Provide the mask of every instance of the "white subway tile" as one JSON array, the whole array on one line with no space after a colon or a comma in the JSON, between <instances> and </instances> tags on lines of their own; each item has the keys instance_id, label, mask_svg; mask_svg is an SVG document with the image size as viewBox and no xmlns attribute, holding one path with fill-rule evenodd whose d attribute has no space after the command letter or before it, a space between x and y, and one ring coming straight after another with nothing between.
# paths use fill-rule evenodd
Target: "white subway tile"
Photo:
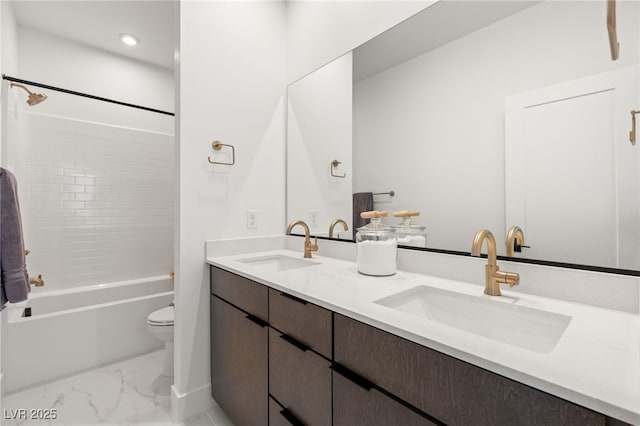
<instances>
[{"instance_id":1,"label":"white subway tile","mask_svg":"<svg viewBox=\"0 0 640 426\"><path fill-rule=\"evenodd\" d=\"M87 123L80 123L53 117L30 117L29 126L34 136L30 141L25 176L21 176L21 185L30 188L24 214L27 225L28 246L38 249L28 258L30 271L34 268L45 275L50 289L71 287L148 276L173 270L174 155L173 138L129 129L121 129Z\"/></svg>"}]
</instances>

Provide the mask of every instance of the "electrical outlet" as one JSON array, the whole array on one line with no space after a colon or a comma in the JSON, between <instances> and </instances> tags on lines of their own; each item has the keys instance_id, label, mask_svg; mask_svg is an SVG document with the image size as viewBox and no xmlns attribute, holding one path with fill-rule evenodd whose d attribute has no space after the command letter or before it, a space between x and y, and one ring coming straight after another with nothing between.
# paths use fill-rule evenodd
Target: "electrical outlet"
<instances>
[{"instance_id":1,"label":"electrical outlet","mask_svg":"<svg viewBox=\"0 0 640 426\"><path fill-rule=\"evenodd\" d=\"M313 209L309 211L309 216L310 226L314 227L318 225L318 211Z\"/></svg>"},{"instance_id":2,"label":"electrical outlet","mask_svg":"<svg viewBox=\"0 0 640 426\"><path fill-rule=\"evenodd\" d=\"M257 229L258 225L258 211L256 210L247 210L247 229Z\"/></svg>"}]
</instances>

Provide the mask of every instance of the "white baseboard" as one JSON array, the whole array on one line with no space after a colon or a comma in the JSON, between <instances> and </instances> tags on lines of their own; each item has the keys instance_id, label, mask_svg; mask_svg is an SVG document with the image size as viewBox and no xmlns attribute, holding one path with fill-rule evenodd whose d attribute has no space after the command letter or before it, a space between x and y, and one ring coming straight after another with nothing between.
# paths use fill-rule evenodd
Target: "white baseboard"
<instances>
[{"instance_id":1,"label":"white baseboard","mask_svg":"<svg viewBox=\"0 0 640 426\"><path fill-rule=\"evenodd\" d=\"M179 395L174 385L171 388L171 398L172 417L175 423L182 422L192 417L205 412L216 405L216 404L211 395L211 388L210 384L208 384L190 392Z\"/></svg>"}]
</instances>

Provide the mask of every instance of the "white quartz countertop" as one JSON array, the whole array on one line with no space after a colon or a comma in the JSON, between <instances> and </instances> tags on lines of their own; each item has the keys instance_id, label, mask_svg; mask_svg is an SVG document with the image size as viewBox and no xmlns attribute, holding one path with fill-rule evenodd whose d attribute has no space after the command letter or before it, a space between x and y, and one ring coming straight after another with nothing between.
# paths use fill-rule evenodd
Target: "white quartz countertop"
<instances>
[{"instance_id":1,"label":"white quartz countertop","mask_svg":"<svg viewBox=\"0 0 640 426\"><path fill-rule=\"evenodd\" d=\"M529 307L572 317L571 321L555 347L548 353L536 352L373 303L382 298L421 285L487 298L492 297L483 295L481 286L458 281L400 271L389 277L372 277L359 274L355 263L316 255L311 260L319 264L309 267L280 271L270 271L240 260L262 256L283 255L302 259L302 253L288 250L276 250L229 256L206 258L207 263L309 301L320 306L507 377L596 411L635 425L640 425L640 316L629 313L530 295L503 288L503 300L518 306Z\"/></svg>"}]
</instances>

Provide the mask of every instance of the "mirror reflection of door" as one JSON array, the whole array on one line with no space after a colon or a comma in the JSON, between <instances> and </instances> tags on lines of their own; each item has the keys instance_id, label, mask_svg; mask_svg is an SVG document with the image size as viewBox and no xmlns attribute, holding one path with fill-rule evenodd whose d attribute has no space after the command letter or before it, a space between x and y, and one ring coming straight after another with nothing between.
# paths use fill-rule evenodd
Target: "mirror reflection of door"
<instances>
[{"instance_id":1,"label":"mirror reflection of door","mask_svg":"<svg viewBox=\"0 0 640 426\"><path fill-rule=\"evenodd\" d=\"M638 177L638 147L630 144L628 134L630 123L629 112L633 107L638 89L639 67L631 67L509 97L506 102L505 166L506 180L506 224L522 226L528 246L525 256L533 258L551 258L558 261L581 264L596 264L625 269L639 269L640 242L637 213L639 204Z\"/></svg>"}]
</instances>

